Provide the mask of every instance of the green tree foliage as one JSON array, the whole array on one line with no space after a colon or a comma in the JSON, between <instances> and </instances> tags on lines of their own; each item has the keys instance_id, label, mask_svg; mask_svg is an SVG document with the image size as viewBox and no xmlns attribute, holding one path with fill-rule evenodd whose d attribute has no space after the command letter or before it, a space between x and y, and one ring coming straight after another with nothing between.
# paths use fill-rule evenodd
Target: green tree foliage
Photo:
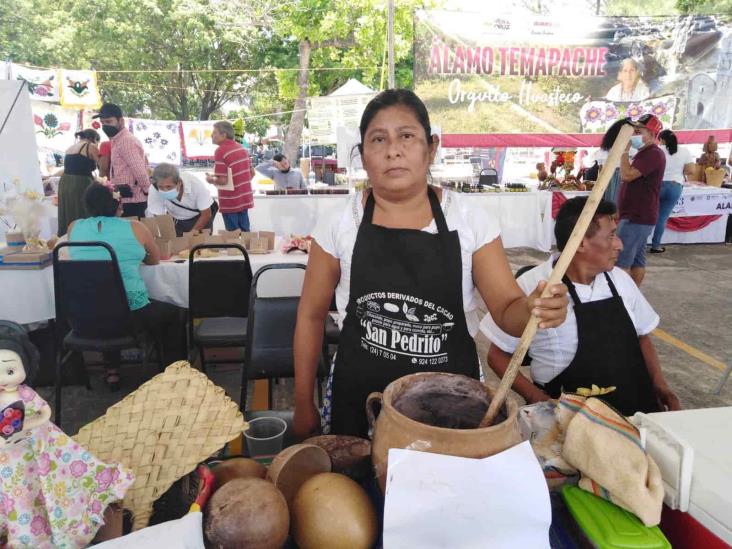
<instances>
[{"instance_id":1,"label":"green tree foliage","mask_svg":"<svg viewBox=\"0 0 732 549\"><path fill-rule=\"evenodd\" d=\"M679 10L685 14L711 14L732 16L732 0L677 0L676 5Z\"/></svg>"},{"instance_id":2,"label":"green tree foliage","mask_svg":"<svg viewBox=\"0 0 732 549\"><path fill-rule=\"evenodd\" d=\"M326 94L353 77L376 89L386 86L386 0L83 0L1 0L0 5L0 56L31 65L96 69L104 98L118 103L130 114L166 119L203 119L222 116L221 107L232 99L243 106L238 114L248 119L248 126L262 134L271 123L289 124L294 143L300 140L306 96ZM412 86L412 18L414 9L435 7L437 0L396 0L396 84L405 87ZM298 107L292 121L288 112ZM262 116L284 111L283 115ZM301 55L306 44L307 56Z\"/></svg>"}]
</instances>

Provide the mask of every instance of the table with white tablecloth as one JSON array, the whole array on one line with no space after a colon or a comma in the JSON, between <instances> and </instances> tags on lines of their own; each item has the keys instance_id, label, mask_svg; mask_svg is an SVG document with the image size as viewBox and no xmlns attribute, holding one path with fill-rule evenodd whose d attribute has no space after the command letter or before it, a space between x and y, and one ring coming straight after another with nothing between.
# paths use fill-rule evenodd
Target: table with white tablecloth
<instances>
[{"instance_id":1,"label":"table with white tablecloth","mask_svg":"<svg viewBox=\"0 0 732 549\"><path fill-rule=\"evenodd\" d=\"M11 320L23 324L41 322L55 318L53 268L50 266L40 270L0 270L0 319ZM142 265L141 272L151 298L186 308L188 304L188 283L189 267L187 261L180 263L166 261L154 266ZM270 272L262 276L258 294L265 296L300 295L304 270L296 272ZM249 256L254 275L265 265L291 263L306 264L308 256L301 252L283 253L276 251L268 254L253 254Z\"/></svg>"},{"instance_id":2,"label":"table with white tablecloth","mask_svg":"<svg viewBox=\"0 0 732 549\"><path fill-rule=\"evenodd\" d=\"M662 244L683 244L720 243L725 241L725 234L729 215L732 213L732 189L722 188L696 184L688 184L684 186L682 195L672 211L671 218L696 218L700 216L720 216L716 219L710 218L699 228L692 230L674 230L671 222L664 232L662 239ZM589 192L570 191L561 193L567 198L578 196L588 195ZM550 199L547 206L550 214L552 210L552 204ZM553 219L549 225L549 230L553 232ZM651 235L648 240L650 244Z\"/></svg>"}]
</instances>

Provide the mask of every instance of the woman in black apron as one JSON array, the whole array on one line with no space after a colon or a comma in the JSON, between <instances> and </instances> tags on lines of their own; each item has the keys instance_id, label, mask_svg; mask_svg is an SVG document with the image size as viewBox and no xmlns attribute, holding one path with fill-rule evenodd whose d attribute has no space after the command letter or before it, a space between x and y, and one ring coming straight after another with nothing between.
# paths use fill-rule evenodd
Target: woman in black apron
<instances>
[{"instance_id":1,"label":"woman in black apron","mask_svg":"<svg viewBox=\"0 0 732 549\"><path fill-rule=\"evenodd\" d=\"M429 117L423 103L409 90L386 90L373 99L365 109L360 125L361 141L359 148L372 188L362 196L363 212L351 258L349 299L333 374L331 433L366 436L365 399L371 391L383 391L388 384L399 377L421 371L441 371L479 377L479 365L474 342L468 331L464 312L461 245L457 230L449 230L440 204L439 191L427 185L428 170L436 152L439 138L431 135ZM322 343L323 326L333 294L341 276L340 262L313 242L300 304L295 337L295 434L303 437L317 429L320 419L313 400L315 374ZM515 282L498 238L473 253L472 277L492 316L509 334L520 335L532 311L540 317L542 328L560 325L566 315L566 286L557 285L551 298L537 299L545 283L527 298ZM435 220L436 234L421 230Z\"/></svg>"}]
</instances>

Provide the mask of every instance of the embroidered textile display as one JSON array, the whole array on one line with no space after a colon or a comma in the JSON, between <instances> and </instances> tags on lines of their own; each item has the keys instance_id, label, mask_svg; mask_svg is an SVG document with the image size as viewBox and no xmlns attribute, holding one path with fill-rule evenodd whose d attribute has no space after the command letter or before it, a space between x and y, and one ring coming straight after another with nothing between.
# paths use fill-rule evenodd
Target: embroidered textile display
<instances>
[{"instance_id":1,"label":"embroidered textile display","mask_svg":"<svg viewBox=\"0 0 732 549\"><path fill-rule=\"evenodd\" d=\"M169 163L180 165L181 159L180 122L173 121L135 119L130 118L130 125L132 132L141 142L151 164Z\"/></svg>"},{"instance_id":2,"label":"embroidered textile display","mask_svg":"<svg viewBox=\"0 0 732 549\"><path fill-rule=\"evenodd\" d=\"M592 133L605 132L613 123L622 118L629 117L635 120L645 114L653 114L660 120L665 128L670 128L674 121L677 98L671 94L641 101L633 102L592 101L584 104L580 111L580 121L583 133Z\"/></svg>"},{"instance_id":3,"label":"embroidered textile display","mask_svg":"<svg viewBox=\"0 0 732 549\"><path fill-rule=\"evenodd\" d=\"M36 136L36 140L39 147L44 147L56 151L63 152L75 142L74 134L78 131L79 121L79 112L43 102L32 101L31 105Z\"/></svg>"},{"instance_id":4,"label":"embroidered textile display","mask_svg":"<svg viewBox=\"0 0 732 549\"><path fill-rule=\"evenodd\" d=\"M59 75L61 95L61 104L66 107L81 108L98 108L102 103L96 80L96 71L90 70L72 70L62 69L58 71Z\"/></svg>"},{"instance_id":5,"label":"embroidered textile display","mask_svg":"<svg viewBox=\"0 0 732 549\"><path fill-rule=\"evenodd\" d=\"M11 63L11 79L20 80L26 82L31 99L40 101L51 102L59 102L60 97L59 90L59 78L58 71L54 69L36 69L27 67L13 63Z\"/></svg>"},{"instance_id":6,"label":"embroidered textile display","mask_svg":"<svg viewBox=\"0 0 732 549\"><path fill-rule=\"evenodd\" d=\"M212 143L211 138L214 121L182 121L181 124L183 139L183 154L190 159L207 159L212 158L217 147Z\"/></svg>"}]
</instances>

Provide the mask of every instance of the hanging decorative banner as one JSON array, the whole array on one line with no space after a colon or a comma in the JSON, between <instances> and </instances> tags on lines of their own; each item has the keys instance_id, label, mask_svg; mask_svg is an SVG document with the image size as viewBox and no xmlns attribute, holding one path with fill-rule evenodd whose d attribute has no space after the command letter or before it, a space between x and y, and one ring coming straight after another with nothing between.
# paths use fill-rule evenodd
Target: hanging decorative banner
<instances>
[{"instance_id":1,"label":"hanging decorative banner","mask_svg":"<svg viewBox=\"0 0 732 549\"><path fill-rule=\"evenodd\" d=\"M627 103L616 103L609 101L590 101L584 104L580 110L580 117L583 133L603 132L619 119L629 117L634 120L645 114L652 114L659 118L663 124L664 128L672 128L677 101L676 97L672 95L668 95L642 101Z\"/></svg>"},{"instance_id":2,"label":"hanging decorative banner","mask_svg":"<svg viewBox=\"0 0 732 549\"><path fill-rule=\"evenodd\" d=\"M181 127L183 142L183 153L186 158L191 159L208 159L213 158L217 146L212 143L211 139L213 128L213 124L217 121L181 121Z\"/></svg>"},{"instance_id":3,"label":"hanging decorative banner","mask_svg":"<svg viewBox=\"0 0 732 549\"><path fill-rule=\"evenodd\" d=\"M96 80L96 71L90 70L73 70L61 69L59 72L61 95L61 103L63 107L82 108L98 108L102 103Z\"/></svg>"},{"instance_id":4,"label":"hanging decorative banner","mask_svg":"<svg viewBox=\"0 0 732 549\"><path fill-rule=\"evenodd\" d=\"M79 112L56 105L34 101L31 105L37 143L39 147L44 147L54 151L63 152L74 143L79 124Z\"/></svg>"},{"instance_id":5,"label":"hanging decorative banner","mask_svg":"<svg viewBox=\"0 0 732 549\"><path fill-rule=\"evenodd\" d=\"M100 138L100 142L104 142L110 140L102 130L102 125L98 118L91 118L98 112L95 110L81 110L81 122L80 129L94 129L99 134Z\"/></svg>"},{"instance_id":6,"label":"hanging decorative banner","mask_svg":"<svg viewBox=\"0 0 732 549\"><path fill-rule=\"evenodd\" d=\"M660 118L675 130L732 128L732 16L579 17L570 13L557 17L488 11L477 13L433 10L415 12L414 65L414 91L426 104L433 122L441 126L452 146L456 146L449 137L461 135L460 146L479 145L484 135L511 135L511 146L538 146L537 136L550 135L561 136L603 132L612 118L640 110L661 113Z\"/></svg>"},{"instance_id":7,"label":"hanging decorative banner","mask_svg":"<svg viewBox=\"0 0 732 549\"><path fill-rule=\"evenodd\" d=\"M58 103L60 98L58 70L54 69L36 69L27 67L13 63L11 63L11 79L23 81L27 84L29 94L32 100Z\"/></svg>"},{"instance_id":8,"label":"hanging decorative banner","mask_svg":"<svg viewBox=\"0 0 732 549\"><path fill-rule=\"evenodd\" d=\"M173 121L134 119L130 118L130 124L133 133L141 142L151 164L170 163L177 165L181 163L180 121Z\"/></svg>"}]
</instances>

